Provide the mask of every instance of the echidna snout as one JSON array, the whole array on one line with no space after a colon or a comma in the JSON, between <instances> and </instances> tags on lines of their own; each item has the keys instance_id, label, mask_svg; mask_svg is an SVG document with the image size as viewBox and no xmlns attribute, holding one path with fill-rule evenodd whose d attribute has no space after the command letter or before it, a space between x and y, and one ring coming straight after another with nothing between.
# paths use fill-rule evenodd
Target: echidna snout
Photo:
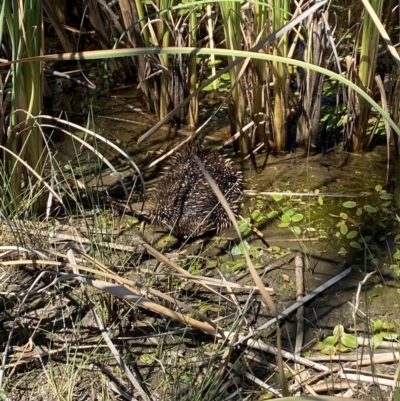
<instances>
[{"instance_id":1,"label":"echidna snout","mask_svg":"<svg viewBox=\"0 0 400 401\"><path fill-rule=\"evenodd\" d=\"M152 224L165 227L180 239L193 238L198 237L210 232L218 232L231 225L230 219L195 160L196 155L217 184L234 214L238 215L243 194L243 185L242 174L235 169L231 160L225 158L221 155L200 145L183 147L172 155L163 170L162 177L155 187L149 199L146 203L145 212Z\"/></svg>"}]
</instances>

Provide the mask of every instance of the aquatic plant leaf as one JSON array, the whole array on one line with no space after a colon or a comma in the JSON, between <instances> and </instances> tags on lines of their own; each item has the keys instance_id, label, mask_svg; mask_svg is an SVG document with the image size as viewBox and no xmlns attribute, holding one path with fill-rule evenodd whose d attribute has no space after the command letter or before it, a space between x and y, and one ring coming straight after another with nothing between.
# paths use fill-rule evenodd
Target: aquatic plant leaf
<instances>
[{"instance_id":1,"label":"aquatic plant leaf","mask_svg":"<svg viewBox=\"0 0 400 401\"><path fill-rule=\"evenodd\" d=\"M346 256L348 253L348 251L343 247L342 246L338 252L338 254L342 256Z\"/></svg>"},{"instance_id":2,"label":"aquatic plant leaf","mask_svg":"<svg viewBox=\"0 0 400 401\"><path fill-rule=\"evenodd\" d=\"M346 235L348 232L348 228L346 224L342 224L340 227L340 232L342 235Z\"/></svg>"},{"instance_id":3,"label":"aquatic plant leaf","mask_svg":"<svg viewBox=\"0 0 400 401\"><path fill-rule=\"evenodd\" d=\"M355 230L351 230L353 231L348 232L346 236L347 239L351 239L355 238L358 234L359 233Z\"/></svg>"},{"instance_id":4,"label":"aquatic plant leaf","mask_svg":"<svg viewBox=\"0 0 400 401\"><path fill-rule=\"evenodd\" d=\"M301 230L300 227L296 226L292 227L290 229L292 233L296 236L299 236L301 234Z\"/></svg>"},{"instance_id":5,"label":"aquatic plant leaf","mask_svg":"<svg viewBox=\"0 0 400 401\"><path fill-rule=\"evenodd\" d=\"M340 212L340 217L345 220L349 219L348 218L348 215L347 214L342 212L341 214Z\"/></svg>"},{"instance_id":6,"label":"aquatic plant leaf","mask_svg":"<svg viewBox=\"0 0 400 401\"><path fill-rule=\"evenodd\" d=\"M379 319L375 321L373 327L374 332L380 331L382 328L382 321L383 320Z\"/></svg>"},{"instance_id":7,"label":"aquatic plant leaf","mask_svg":"<svg viewBox=\"0 0 400 401\"><path fill-rule=\"evenodd\" d=\"M322 341L324 345L324 347L335 346L338 340L338 337L334 336L328 336Z\"/></svg>"},{"instance_id":8,"label":"aquatic plant leaf","mask_svg":"<svg viewBox=\"0 0 400 401\"><path fill-rule=\"evenodd\" d=\"M345 352L349 351L349 348L347 347L343 344L339 342L336 346L336 349L340 352Z\"/></svg>"},{"instance_id":9,"label":"aquatic plant leaf","mask_svg":"<svg viewBox=\"0 0 400 401\"><path fill-rule=\"evenodd\" d=\"M251 213L251 217L254 221L259 222L263 220L263 216L260 210L255 210Z\"/></svg>"},{"instance_id":10,"label":"aquatic plant leaf","mask_svg":"<svg viewBox=\"0 0 400 401\"><path fill-rule=\"evenodd\" d=\"M282 222L286 223L290 223L291 219L290 216L289 216L285 214L284 213L281 217Z\"/></svg>"},{"instance_id":11,"label":"aquatic plant leaf","mask_svg":"<svg viewBox=\"0 0 400 401\"><path fill-rule=\"evenodd\" d=\"M399 260L400 260L400 250L397 250L393 256L394 259Z\"/></svg>"},{"instance_id":12,"label":"aquatic plant leaf","mask_svg":"<svg viewBox=\"0 0 400 401\"><path fill-rule=\"evenodd\" d=\"M241 255L245 253L245 249L246 251L250 251L251 247L248 242L244 240L243 242L242 240L239 244L232 247L231 252L232 255L235 256Z\"/></svg>"},{"instance_id":13,"label":"aquatic plant leaf","mask_svg":"<svg viewBox=\"0 0 400 401\"><path fill-rule=\"evenodd\" d=\"M349 245L353 248L356 249L361 249L361 245L357 242L355 241L351 241Z\"/></svg>"},{"instance_id":14,"label":"aquatic plant leaf","mask_svg":"<svg viewBox=\"0 0 400 401\"><path fill-rule=\"evenodd\" d=\"M291 222L283 222L279 224L278 223L278 228L284 228L289 227L290 223Z\"/></svg>"},{"instance_id":15,"label":"aquatic plant leaf","mask_svg":"<svg viewBox=\"0 0 400 401\"><path fill-rule=\"evenodd\" d=\"M320 196L318 198L318 203L319 205L323 205L324 201L323 202L323 198L324 197Z\"/></svg>"},{"instance_id":16,"label":"aquatic plant leaf","mask_svg":"<svg viewBox=\"0 0 400 401\"><path fill-rule=\"evenodd\" d=\"M267 214L268 219L273 219L277 217L279 216L277 215L279 215L277 211L272 211Z\"/></svg>"},{"instance_id":17,"label":"aquatic plant leaf","mask_svg":"<svg viewBox=\"0 0 400 401\"><path fill-rule=\"evenodd\" d=\"M374 335L371 340L370 343L370 347L373 349L375 349L379 347L383 341L383 337L382 337L381 333L377 333L379 334Z\"/></svg>"},{"instance_id":18,"label":"aquatic plant leaf","mask_svg":"<svg viewBox=\"0 0 400 401\"><path fill-rule=\"evenodd\" d=\"M393 332L386 331L382 331L381 334L384 339L389 340L396 340L398 338L398 334Z\"/></svg>"},{"instance_id":19,"label":"aquatic plant leaf","mask_svg":"<svg viewBox=\"0 0 400 401\"><path fill-rule=\"evenodd\" d=\"M375 187L375 191L379 192L382 191L382 185L376 185Z\"/></svg>"},{"instance_id":20,"label":"aquatic plant leaf","mask_svg":"<svg viewBox=\"0 0 400 401\"><path fill-rule=\"evenodd\" d=\"M340 339L341 337L344 333L344 329L343 325L339 324L334 327L333 334L336 339Z\"/></svg>"},{"instance_id":21,"label":"aquatic plant leaf","mask_svg":"<svg viewBox=\"0 0 400 401\"><path fill-rule=\"evenodd\" d=\"M381 195L380 193L380 198L383 200L391 200L393 197L393 195L389 193L382 193Z\"/></svg>"},{"instance_id":22,"label":"aquatic plant leaf","mask_svg":"<svg viewBox=\"0 0 400 401\"><path fill-rule=\"evenodd\" d=\"M318 342L314 345L312 347L313 350L317 350L318 351L322 350L325 347L324 344L320 341Z\"/></svg>"},{"instance_id":23,"label":"aquatic plant leaf","mask_svg":"<svg viewBox=\"0 0 400 401\"><path fill-rule=\"evenodd\" d=\"M283 196L278 194L274 194L276 195L272 195L272 198L277 202L278 202L283 199Z\"/></svg>"},{"instance_id":24,"label":"aquatic plant leaf","mask_svg":"<svg viewBox=\"0 0 400 401\"><path fill-rule=\"evenodd\" d=\"M322 350L321 351L322 354L327 355L335 355L337 350L335 346L328 346L330 347L326 347Z\"/></svg>"},{"instance_id":25,"label":"aquatic plant leaf","mask_svg":"<svg viewBox=\"0 0 400 401\"><path fill-rule=\"evenodd\" d=\"M304 218L303 214L294 214L291 219L293 223L294 222L300 222Z\"/></svg>"},{"instance_id":26,"label":"aquatic plant leaf","mask_svg":"<svg viewBox=\"0 0 400 401\"><path fill-rule=\"evenodd\" d=\"M357 206L356 202L352 201L348 201L343 203L343 207L348 208L350 209L355 207Z\"/></svg>"},{"instance_id":27,"label":"aquatic plant leaf","mask_svg":"<svg viewBox=\"0 0 400 401\"><path fill-rule=\"evenodd\" d=\"M295 214L294 210L290 207L284 207L282 210L283 214L290 217L294 215Z\"/></svg>"},{"instance_id":28,"label":"aquatic plant leaf","mask_svg":"<svg viewBox=\"0 0 400 401\"><path fill-rule=\"evenodd\" d=\"M342 344L349 348L355 349L357 346L357 341L356 337L350 334L346 333L345 333L341 336L340 340Z\"/></svg>"},{"instance_id":29,"label":"aquatic plant leaf","mask_svg":"<svg viewBox=\"0 0 400 401\"><path fill-rule=\"evenodd\" d=\"M364 207L364 211L365 209L368 213L372 213L372 214L377 212L378 210L378 209L370 205L365 205Z\"/></svg>"}]
</instances>

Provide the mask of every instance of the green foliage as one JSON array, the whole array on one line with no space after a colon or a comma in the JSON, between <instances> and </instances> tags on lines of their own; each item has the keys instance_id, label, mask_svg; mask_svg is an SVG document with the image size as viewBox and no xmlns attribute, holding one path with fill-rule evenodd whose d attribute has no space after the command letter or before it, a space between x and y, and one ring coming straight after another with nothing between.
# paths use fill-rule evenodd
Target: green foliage
<instances>
[{"instance_id":1,"label":"green foliage","mask_svg":"<svg viewBox=\"0 0 400 401\"><path fill-rule=\"evenodd\" d=\"M319 342L311 348L314 350L319 351L323 354L328 355L334 355L338 352L346 352L357 347L357 341L356 337L345 332L343 326L340 324L334 327L333 334L334 335L326 337L323 341L319 341Z\"/></svg>"},{"instance_id":2,"label":"green foliage","mask_svg":"<svg viewBox=\"0 0 400 401\"><path fill-rule=\"evenodd\" d=\"M393 323L386 323L379 319L374 322L373 327L373 336L371 340L371 348L375 349L379 347L384 340L398 340L398 335L396 331L396 325Z\"/></svg>"}]
</instances>

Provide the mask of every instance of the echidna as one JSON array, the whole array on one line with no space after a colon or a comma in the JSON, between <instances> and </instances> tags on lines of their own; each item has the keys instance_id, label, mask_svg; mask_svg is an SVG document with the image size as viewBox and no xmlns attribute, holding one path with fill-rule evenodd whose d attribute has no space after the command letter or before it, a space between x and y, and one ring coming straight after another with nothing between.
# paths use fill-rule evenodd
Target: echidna
<instances>
[{"instance_id":1,"label":"echidna","mask_svg":"<svg viewBox=\"0 0 400 401\"><path fill-rule=\"evenodd\" d=\"M168 228L177 237L181 239L198 237L210 232L216 233L225 228L230 226L231 222L228 216L195 160L196 155L218 186L236 217L239 212L240 203L243 193L243 182L241 173L236 171L231 160L225 158L217 152L208 149L201 145L195 145L186 145L172 155L163 171L163 176L154 189L146 205L144 214L148 217L152 224Z\"/></svg>"}]
</instances>

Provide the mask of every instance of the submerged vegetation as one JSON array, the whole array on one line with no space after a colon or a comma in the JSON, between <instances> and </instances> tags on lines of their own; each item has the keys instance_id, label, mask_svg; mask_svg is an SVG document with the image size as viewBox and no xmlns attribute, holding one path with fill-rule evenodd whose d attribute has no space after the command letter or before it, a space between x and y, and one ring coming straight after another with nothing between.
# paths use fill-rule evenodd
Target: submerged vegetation
<instances>
[{"instance_id":1,"label":"submerged vegetation","mask_svg":"<svg viewBox=\"0 0 400 401\"><path fill-rule=\"evenodd\" d=\"M3 0L0 4L0 143L1 219L0 290L2 294L0 345L3 355L0 371L0 399L30 400L127 399L150 400L259 400L308 394L319 400L318 394L348 398L383 400L399 398L398 361L400 250L399 244L398 181L391 180L400 132L398 35L400 28L398 3L384 0L340 1L203 1L139 0L131 1ZM142 224L152 203L169 206L167 218L156 213L151 222L165 226L180 239ZM218 231L232 223L235 232L197 241L183 241L212 230ZM192 159L179 148L187 142L201 140L205 148ZM221 154L223 149L244 171L245 198L241 205L242 177ZM218 211L207 218L204 233L195 228L199 215L215 206ZM161 163L169 157L170 183L158 182ZM179 196L188 182L193 190L189 200ZM391 351L377 358L383 347ZM185 224L175 229L180 218Z\"/></svg>"}]
</instances>

